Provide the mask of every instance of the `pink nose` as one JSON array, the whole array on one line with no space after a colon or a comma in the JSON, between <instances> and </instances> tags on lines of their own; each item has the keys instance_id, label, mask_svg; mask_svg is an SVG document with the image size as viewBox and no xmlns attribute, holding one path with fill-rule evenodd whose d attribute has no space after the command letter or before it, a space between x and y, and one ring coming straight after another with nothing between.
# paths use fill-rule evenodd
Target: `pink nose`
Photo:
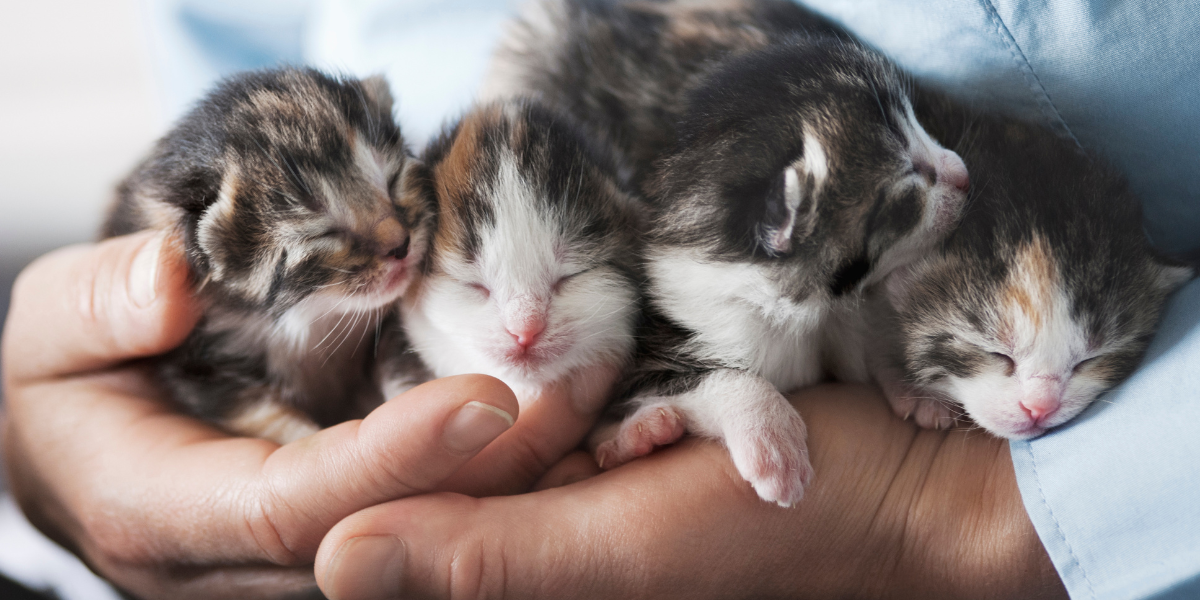
<instances>
[{"instance_id":1,"label":"pink nose","mask_svg":"<svg viewBox=\"0 0 1200 600\"><path fill-rule=\"evenodd\" d=\"M538 317L532 317L523 320L514 326L506 328L508 332L513 338L516 343L523 349L527 349L535 343L545 328L545 320Z\"/></svg>"},{"instance_id":2,"label":"pink nose","mask_svg":"<svg viewBox=\"0 0 1200 600\"><path fill-rule=\"evenodd\" d=\"M938 173L938 179L959 190L965 192L969 189L970 184L968 172L964 162L956 153L951 152L947 152L941 157Z\"/></svg>"},{"instance_id":3,"label":"pink nose","mask_svg":"<svg viewBox=\"0 0 1200 600\"><path fill-rule=\"evenodd\" d=\"M1040 425L1054 414L1060 408L1061 403L1058 398L1051 396L1039 396L1023 400L1020 403L1021 408L1035 424Z\"/></svg>"}]
</instances>

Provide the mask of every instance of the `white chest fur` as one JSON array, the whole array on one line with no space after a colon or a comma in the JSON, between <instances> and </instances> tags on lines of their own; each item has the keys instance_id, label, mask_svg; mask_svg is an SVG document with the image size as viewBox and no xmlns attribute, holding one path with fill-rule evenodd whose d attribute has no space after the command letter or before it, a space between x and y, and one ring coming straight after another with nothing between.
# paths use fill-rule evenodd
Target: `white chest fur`
<instances>
[{"instance_id":1,"label":"white chest fur","mask_svg":"<svg viewBox=\"0 0 1200 600\"><path fill-rule=\"evenodd\" d=\"M829 310L824 299L816 298L797 303L783 296L778 287L761 269L744 263L707 261L695 251L676 248L651 250L649 271L655 296L660 308L671 318L694 332L696 345L691 349L705 359L757 374L784 391L815 383L821 376L820 330Z\"/></svg>"}]
</instances>

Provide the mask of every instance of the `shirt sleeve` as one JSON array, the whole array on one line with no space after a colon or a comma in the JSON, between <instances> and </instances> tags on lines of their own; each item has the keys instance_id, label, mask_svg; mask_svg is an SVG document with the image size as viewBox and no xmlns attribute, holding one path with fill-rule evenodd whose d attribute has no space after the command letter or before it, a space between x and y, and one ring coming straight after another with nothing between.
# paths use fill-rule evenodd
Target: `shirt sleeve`
<instances>
[{"instance_id":1,"label":"shirt sleeve","mask_svg":"<svg viewBox=\"0 0 1200 600\"><path fill-rule=\"evenodd\" d=\"M1191 599L1200 597L1200 351L1200 281L1193 281L1176 294L1141 367L1129 380L1107 394L1068 425L1032 441L1009 443L1024 503L1046 549L1073 598L1102 599L1134 598Z\"/></svg>"},{"instance_id":2,"label":"shirt sleeve","mask_svg":"<svg viewBox=\"0 0 1200 600\"><path fill-rule=\"evenodd\" d=\"M803 1L887 54L919 78L981 108L999 110L1041 122L1117 165L1143 202L1147 233L1160 249L1180 255L1200 255L1200 93L1200 5L1180 0L1158 3L1112 0L1049 3L1012 0L864 0L852 3L829 0ZM1200 282L1194 280L1173 297L1143 364L1127 382L1102 397L1071 423L1035 440L1009 444L1020 489L1028 513L1072 598L1099 599L1155 598L1166 599L1200 598Z\"/></svg>"}]
</instances>

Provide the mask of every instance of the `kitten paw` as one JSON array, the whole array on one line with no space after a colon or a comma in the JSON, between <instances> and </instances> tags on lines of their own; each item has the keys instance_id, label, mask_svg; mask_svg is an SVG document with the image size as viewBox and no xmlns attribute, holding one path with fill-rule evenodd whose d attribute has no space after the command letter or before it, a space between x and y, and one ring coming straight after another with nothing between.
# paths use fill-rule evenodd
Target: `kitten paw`
<instances>
[{"instance_id":1,"label":"kitten paw","mask_svg":"<svg viewBox=\"0 0 1200 600\"><path fill-rule=\"evenodd\" d=\"M602 443L596 448L595 455L598 465L604 470L610 469L652 452L655 447L671 444L681 438L685 432L685 419L676 409L664 404L652 404L642 407L623 421L614 437Z\"/></svg>"},{"instance_id":2,"label":"kitten paw","mask_svg":"<svg viewBox=\"0 0 1200 600\"><path fill-rule=\"evenodd\" d=\"M725 441L738 472L748 481L763 500L788 507L800 502L813 474L806 443L806 427L801 417L789 406L790 415L787 419L755 422L754 426L732 432L727 432Z\"/></svg>"},{"instance_id":3,"label":"kitten paw","mask_svg":"<svg viewBox=\"0 0 1200 600\"><path fill-rule=\"evenodd\" d=\"M956 423L956 414L948 404L932 397L917 396L915 390L911 390L908 394L886 394L895 414L907 420L911 419L920 427L928 429L948 429Z\"/></svg>"},{"instance_id":4,"label":"kitten paw","mask_svg":"<svg viewBox=\"0 0 1200 600\"><path fill-rule=\"evenodd\" d=\"M952 405L939 399L931 394L902 380L895 370L885 370L878 373L876 377L880 387L896 415L906 420L911 419L920 427L928 429L948 429L954 425L958 415L953 409Z\"/></svg>"}]
</instances>

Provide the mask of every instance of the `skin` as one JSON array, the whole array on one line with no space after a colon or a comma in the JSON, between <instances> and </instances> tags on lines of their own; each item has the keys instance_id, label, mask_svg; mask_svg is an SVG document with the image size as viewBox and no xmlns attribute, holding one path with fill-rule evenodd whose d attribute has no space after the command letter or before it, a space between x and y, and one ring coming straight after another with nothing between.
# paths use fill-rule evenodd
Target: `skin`
<instances>
[{"instance_id":1,"label":"skin","mask_svg":"<svg viewBox=\"0 0 1200 600\"><path fill-rule=\"evenodd\" d=\"M920 430L894 416L875 391L856 386L821 386L793 398L810 428L810 447L817 476L801 504L787 510L760 501L735 471L723 447L694 439L602 474L587 454L569 454L594 418L595 398L568 398L567 385L521 407L501 382L477 375L438 380L389 401L362 421L349 421L283 447L260 440L233 438L172 410L137 359L161 353L183 340L197 316L177 246L164 237L139 234L53 252L27 268L16 284L2 348L6 402L5 453L14 494L34 524L122 588L140 597L183 598L215 597L272 598L312 590L314 579L333 600L392 597L631 598L838 598L873 597L1066 598L1065 593L1023 510L1005 442L974 432ZM474 400L519 417L514 426L481 419L452 435L450 425ZM588 373L591 382L612 379L609 373ZM526 490L534 492L500 497L470 497Z\"/></svg>"}]
</instances>

